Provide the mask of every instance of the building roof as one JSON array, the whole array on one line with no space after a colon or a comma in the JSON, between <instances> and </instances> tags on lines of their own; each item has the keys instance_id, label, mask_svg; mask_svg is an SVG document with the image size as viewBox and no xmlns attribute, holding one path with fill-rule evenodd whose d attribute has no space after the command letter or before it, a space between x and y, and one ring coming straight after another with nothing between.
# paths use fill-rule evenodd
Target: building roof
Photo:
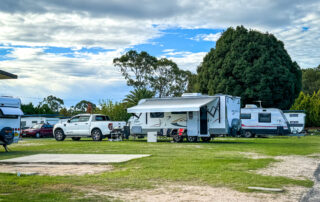
<instances>
[{"instance_id":1,"label":"building roof","mask_svg":"<svg viewBox=\"0 0 320 202\"><path fill-rule=\"evenodd\" d=\"M129 113L133 113L154 112L178 112L195 111L199 111L201 107L209 103L214 101L218 101L219 97L211 96L189 96L191 97L184 96L186 97L166 98L155 98L142 100L139 104L133 107L127 109L128 114Z\"/></svg>"},{"instance_id":2,"label":"building roof","mask_svg":"<svg viewBox=\"0 0 320 202\"><path fill-rule=\"evenodd\" d=\"M19 77L17 75L13 74L0 70L0 79L16 79Z\"/></svg>"}]
</instances>

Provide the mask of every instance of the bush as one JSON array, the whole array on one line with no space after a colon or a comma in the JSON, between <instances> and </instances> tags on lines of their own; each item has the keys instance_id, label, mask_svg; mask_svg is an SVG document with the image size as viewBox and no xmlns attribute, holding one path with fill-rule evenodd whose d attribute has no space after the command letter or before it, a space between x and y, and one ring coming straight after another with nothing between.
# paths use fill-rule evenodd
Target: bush
<instances>
[{"instance_id":1,"label":"bush","mask_svg":"<svg viewBox=\"0 0 320 202\"><path fill-rule=\"evenodd\" d=\"M299 96L295 101L291 108L293 110L305 110L306 114L306 124L307 126L320 127L320 90L316 93L315 91L311 97L310 95L302 92L301 92Z\"/></svg>"}]
</instances>

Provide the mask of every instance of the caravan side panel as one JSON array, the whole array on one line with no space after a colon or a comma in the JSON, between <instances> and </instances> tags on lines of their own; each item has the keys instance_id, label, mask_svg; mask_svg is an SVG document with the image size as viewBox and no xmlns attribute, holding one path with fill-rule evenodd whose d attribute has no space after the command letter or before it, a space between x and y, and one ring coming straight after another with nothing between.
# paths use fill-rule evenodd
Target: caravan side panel
<instances>
[{"instance_id":1,"label":"caravan side panel","mask_svg":"<svg viewBox=\"0 0 320 202\"><path fill-rule=\"evenodd\" d=\"M226 96L221 96L220 95L219 100L218 108L213 118L211 115L209 115L208 122L209 133L212 135L219 134L228 134L228 127L226 111ZM214 103L211 103L207 105L211 113L214 113L214 107L213 109Z\"/></svg>"}]
</instances>

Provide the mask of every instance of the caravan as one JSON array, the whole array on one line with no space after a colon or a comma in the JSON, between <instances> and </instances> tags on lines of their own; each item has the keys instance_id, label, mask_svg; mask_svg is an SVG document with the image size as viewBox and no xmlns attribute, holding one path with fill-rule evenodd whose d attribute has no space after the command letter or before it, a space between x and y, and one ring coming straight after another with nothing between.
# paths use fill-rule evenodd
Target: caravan
<instances>
[{"instance_id":1,"label":"caravan","mask_svg":"<svg viewBox=\"0 0 320 202\"><path fill-rule=\"evenodd\" d=\"M270 134L283 135L290 133L290 129L289 124L284 114L280 109L272 108L259 108L255 105L246 105L246 107L241 109L241 127L242 133L244 137L253 137L256 135L266 135Z\"/></svg>"},{"instance_id":2,"label":"caravan","mask_svg":"<svg viewBox=\"0 0 320 202\"><path fill-rule=\"evenodd\" d=\"M1 146L2 144L7 152L7 145L18 142L20 135L20 123L21 117L23 114L22 110L20 109L21 105L21 103L20 99L16 98L8 97L0 97L0 144Z\"/></svg>"},{"instance_id":3,"label":"caravan","mask_svg":"<svg viewBox=\"0 0 320 202\"><path fill-rule=\"evenodd\" d=\"M284 111L283 111L289 123L290 129L292 131L290 132L295 134L303 132L303 131L305 127L305 118L306 116L305 111L301 110L286 110Z\"/></svg>"},{"instance_id":4,"label":"caravan","mask_svg":"<svg viewBox=\"0 0 320 202\"><path fill-rule=\"evenodd\" d=\"M212 137L223 134L231 134L236 135L239 131L241 126L240 121L240 97L236 97L228 95L221 95L207 96L199 94L188 93L180 97L158 98L144 99L140 101L138 105L127 109L127 112L134 114L129 120L130 133L136 135L145 135L149 132L156 132L160 135L168 136L172 136L175 142L182 142L185 136L189 142L196 142L200 138L204 141L209 142Z\"/></svg>"}]
</instances>

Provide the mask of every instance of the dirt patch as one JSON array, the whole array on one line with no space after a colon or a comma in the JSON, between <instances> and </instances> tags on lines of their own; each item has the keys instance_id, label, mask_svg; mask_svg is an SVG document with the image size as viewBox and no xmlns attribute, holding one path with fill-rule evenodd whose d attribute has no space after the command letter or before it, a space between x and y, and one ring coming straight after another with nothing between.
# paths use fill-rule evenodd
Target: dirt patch
<instances>
[{"instance_id":1,"label":"dirt patch","mask_svg":"<svg viewBox=\"0 0 320 202\"><path fill-rule=\"evenodd\" d=\"M270 158L274 158L274 157L261 154L253 152L245 152L229 151L225 151L223 152L217 152L216 154L220 156L220 155L223 156L232 156L248 158L253 159L259 159Z\"/></svg>"},{"instance_id":2,"label":"dirt patch","mask_svg":"<svg viewBox=\"0 0 320 202\"><path fill-rule=\"evenodd\" d=\"M119 199L125 201L142 201L140 202L149 201L217 201L221 202L238 201L252 202L272 201L276 202L291 201L297 201L302 197L303 192L307 191L307 188L299 187L287 187L285 193L279 193L275 194L271 193L246 193L237 191L227 188L221 188L206 186L199 186L177 185L170 185L166 186L160 186L155 189L141 190L127 190L119 192L103 192L95 190L91 190L86 196L87 199L93 196L106 196Z\"/></svg>"},{"instance_id":3,"label":"dirt patch","mask_svg":"<svg viewBox=\"0 0 320 202\"><path fill-rule=\"evenodd\" d=\"M320 162L320 160L316 158L312 158L304 156L277 156L273 158L280 161L278 162L272 163L267 167L257 171L255 172L262 175L277 176L282 176L294 179L304 180L307 179L314 180L314 172L317 168L317 167Z\"/></svg>"},{"instance_id":4,"label":"dirt patch","mask_svg":"<svg viewBox=\"0 0 320 202\"><path fill-rule=\"evenodd\" d=\"M28 174L44 175L55 176L76 175L95 174L113 170L113 166L109 165L67 165L45 164L9 164L11 165L5 164L0 164L0 172L3 173L12 173L17 174L15 173Z\"/></svg>"}]
</instances>

